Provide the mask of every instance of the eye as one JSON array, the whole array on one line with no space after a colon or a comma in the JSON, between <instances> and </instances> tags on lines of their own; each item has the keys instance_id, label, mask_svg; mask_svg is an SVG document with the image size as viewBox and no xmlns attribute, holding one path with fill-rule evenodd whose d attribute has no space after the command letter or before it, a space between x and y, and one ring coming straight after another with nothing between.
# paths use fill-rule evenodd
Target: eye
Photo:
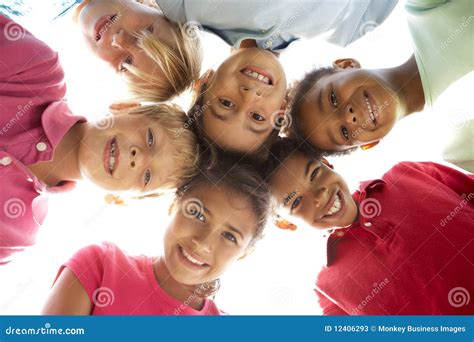
<instances>
[{"instance_id":1,"label":"eye","mask_svg":"<svg viewBox=\"0 0 474 342\"><path fill-rule=\"evenodd\" d=\"M150 169L146 169L144 175L144 185L147 186L150 182L152 178L151 170Z\"/></svg>"},{"instance_id":2,"label":"eye","mask_svg":"<svg viewBox=\"0 0 474 342\"><path fill-rule=\"evenodd\" d=\"M337 108L338 106L338 102L337 97L334 91L332 90L331 89L330 96L330 100L333 106Z\"/></svg>"},{"instance_id":3,"label":"eye","mask_svg":"<svg viewBox=\"0 0 474 342\"><path fill-rule=\"evenodd\" d=\"M151 128L148 128L147 133L147 144L150 148L151 147L153 146L155 141L153 132Z\"/></svg>"},{"instance_id":4,"label":"eye","mask_svg":"<svg viewBox=\"0 0 474 342\"><path fill-rule=\"evenodd\" d=\"M206 218L202 212L194 208L190 209L190 214L196 219L203 223L205 223L207 222Z\"/></svg>"},{"instance_id":5,"label":"eye","mask_svg":"<svg viewBox=\"0 0 474 342\"><path fill-rule=\"evenodd\" d=\"M153 33L154 31L154 27L155 26L151 25L146 28L146 29L149 33Z\"/></svg>"},{"instance_id":6,"label":"eye","mask_svg":"<svg viewBox=\"0 0 474 342\"><path fill-rule=\"evenodd\" d=\"M341 126L341 133L344 139L344 140L348 141L349 139L349 133L348 129L344 126Z\"/></svg>"},{"instance_id":7,"label":"eye","mask_svg":"<svg viewBox=\"0 0 474 342\"><path fill-rule=\"evenodd\" d=\"M132 63L132 58L131 56L127 56L120 62L119 69L117 69L121 72L126 72L127 70L127 69L124 65L126 64L131 65Z\"/></svg>"},{"instance_id":8,"label":"eye","mask_svg":"<svg viewBox=\"0 0 474 342\"><path fill-rule=\"evenodd\" d=\"M225 232L222 234L224 238L234 243L235 244L237 244L237 240L235 236L232 234L228 232Z\"/></svg>"},{"instance_id":9,"label":"eye","mask_svg":"<svg viewBox=\"0 0 474 342\"><path fill-rule=\"evenodd\" d=\"M223 99L219 99L219 102L226 108L231 108L235 107L235 104L230 101L231 100Z\"/></svg>"},{"instance_id":10,"label":"eye","mask_svg":"<svg viewBox=\"0 0 474 342\"><path fill-rule=\"evenodd\" d=\"M310 176L310 181L312 182L319 172L319 170L322 168L319 166L317 167L313 170L313 171Z\"/></svg>"},{"instance_id":11,"label":"eye","mask_svg":"<svg viewBox=\"0 0 474 342\"><path fill-rule=\"evenodd\" d=\"M303 198L304 197L300 196L296 198L293 202L291 206L291 212L299 206Z\"/></svg>"},{"instance_id":12,"label":"eye","mask_svg":"<svg viewBox=\"0 0 474 342\"><path fill-rule=\"evenodd\" d=\"M252 113L252 118L256 121L262 122L267 120L261 115L257 113Z\"/></svg>"}]
</instances>

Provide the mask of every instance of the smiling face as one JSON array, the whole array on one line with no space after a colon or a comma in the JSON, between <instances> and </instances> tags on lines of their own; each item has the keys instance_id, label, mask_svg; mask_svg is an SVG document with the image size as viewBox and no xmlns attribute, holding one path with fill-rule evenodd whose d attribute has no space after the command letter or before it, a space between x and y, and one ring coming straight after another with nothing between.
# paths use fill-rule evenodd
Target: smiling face
<instances>
[{"instance_id":1,"label":"smiling face","mask_svg":"<svg viewBox=\"0 0 474 342\"><path fill-rule=\"evenodd\" d=\"M108 63L119 73L128 73L123 64L132 65L145 73L159 77L164 75L162 71L151 58L144 53L137 45L137 38L133 35L144 31L148 31L159 40L170 46L174 46L173 27L167 19L162 16L159 10L150 7L131 0L112 1L108 0L91 0L79 7L78 24L88 46L98 57Z\"/></svg>"},{"instance_id":2,"label":"smiling face","mask_svg":"<svg viewBox=\"0 0 474 342\"><path fill-rule=\"evenodd\" d=\"M370 70L364 69L339 69L333 73L322 76L304 97L297 115L302 135L318 148L328 151L342 151L354 147L378 141L388 134L395 124L401 117L400 100L397 94L389 87L387 83Z\"/></svg>"},{"instance_id":3,"label":"smiling face","mask_svg":"<svg viewBox=\"0 0 474 342\"><path fill-rule=\"evenodd\" d=\"M296 152L284 162L272 176L270 180L270 186L272 193L287 213L304 221L315 228L326 229L350 225L357 218L357 206L343 178L322 162L306 157L302 152Z\"/></svg>"},{"instance_id":4,"label":"smiling face","mask_svg":"<svg viewBox=\"0 0 474 342\"><path fill-rule=\"evenodd\" d=\"M245 197L226 187L214 187L204 184L196 187L184 196L176 206L173 218L164 236L164 258L166 266L173 278L181 284L192 285L201 284L218 278L229 265L244 255L255 234L257 222L249 201Z\"/></svg>"},{"instance_id":5,"label":"smiling face","mask_svg":"<svg viewBox=\"0 0 474 342\"><path fill-rule=\"evenodd\" d=\"M235 152L256 152L273 131L272 121L277 120L276 116L285 104L285 98L287 87L285 73L277 57L271 52L256 48L242 48L233 52L229 58L221 64L215 73L211 73L207 82L207 89L204 95L203 102L204 107L203 124L204 131L209 138L222 148Z\"/></svg>"},{"instance_id":6,"label":"smiling face","mask_svg":"<svg viewBox=\"0 0 474 342\"><path fill-rule=\"evenodd\" d=\"M85 123L85 129L79 150L79 166L83 176L102 188L111 191L128 191L132 194L144 194L153 192L162 187L168 182L171 175L177 171L177 167L174 157L177 153L172 139L158 120L138 114L120 114L122 115L110 116L100 124Z\"/></svg>"}]
</instances>

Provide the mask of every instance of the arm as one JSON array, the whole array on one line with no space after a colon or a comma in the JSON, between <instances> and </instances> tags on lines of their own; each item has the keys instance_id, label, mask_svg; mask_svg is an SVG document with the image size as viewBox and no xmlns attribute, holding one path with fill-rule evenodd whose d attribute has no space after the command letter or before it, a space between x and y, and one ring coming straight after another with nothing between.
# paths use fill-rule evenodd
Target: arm
<instances>
[{"instance_id":1,"label":"arm","mask_svg":"<svg viewBox=\"0 0 474 342\"><path fill-rule=\"evenodd\" d=\"M64 267L56 282L53 286L52 290L43 308L42 313L44 315L90 315L92 306L87 293L79 280L71 270L66 267Z\"/></svg>"},{"instance_id":2,"label":"arm","mask_svg":"<svg viewBox=\"0 0 474 342\"><path fill-rule=\"evenodd\" d=\"M315 288L315 292L318 297L319 304L323 312L323 315L348 315L348 313L346 312L330 300L323 294L316 289Z\"/></svg>"}]
</instances>

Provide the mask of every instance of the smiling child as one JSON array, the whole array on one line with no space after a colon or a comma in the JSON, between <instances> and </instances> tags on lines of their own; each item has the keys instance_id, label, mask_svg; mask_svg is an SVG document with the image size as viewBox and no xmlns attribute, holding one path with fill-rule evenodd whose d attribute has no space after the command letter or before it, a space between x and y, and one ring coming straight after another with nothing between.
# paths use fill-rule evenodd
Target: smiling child
<instances>
[{"instance_id":1,"label":"smiling child","mask_svg":"<svg viewBox=\"0 0 474 342\"><path fill-rule=\"evenodd\" d=\"M328 162L317 158L311 152L296 148L296 144L284 140L275 145L268 168L268 180L271 191L281 207L282 215L288 215L301 225L305 225L324 230L332 229L327 240L326 264L318 275L315 290L324 314L335 315L461 315L474 313L474 303L468 301L463 305L458 305L455 292L474 293L474 233L472 224L474 217L474 175L467 175L445 166L428 162L402 162L392 168L379 179L362 182L358 190L351 194L344 179L336 173Z\"/></svg>"},{"instance_id":2,"label":"smiling child","mask_svg":"<svg viewBox=\"0 0 474 342\"><path fill-rule=\"evenodd\" d=\"M208 298L217 292L219 285L219 278L231 264L246 256L262 234L269 211L270 194L262 179L249 167L232 163L227 166L220 164L211 170L204 171L178 190L171 212L172 219L163 237L164 254L158 257L130 256L111 243L86 247L78 252L61 267L49 298L43 310L43 314L64 315L80 314L85 315L216 315L222 314L215 303Z\"/></svg>"}]
</instances>

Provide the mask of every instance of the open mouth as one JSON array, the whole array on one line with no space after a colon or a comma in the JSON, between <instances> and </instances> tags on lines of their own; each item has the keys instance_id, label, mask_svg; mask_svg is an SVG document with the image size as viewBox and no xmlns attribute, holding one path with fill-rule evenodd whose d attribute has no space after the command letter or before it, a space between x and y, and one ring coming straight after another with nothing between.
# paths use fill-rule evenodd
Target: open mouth
<instances>
[{"instance_id":1,"label":"open mouth","mask_svg":"<svg viewBox=\"0 0 474 342\"><path fill-rule=\"evenodd\" d=\"M210 265L200 260L193 254L185 250L182 246L178 245L178 253L181 260L185 265L191 268L200 270L209 267Z\"/></svg>"},{"instance_id":2,"label":"open mouth","mask_svg":"<svg viewBox=\"0 0 474 342\"><path fill-rule=\"evenodd\" d=\"M94 37L96 42L100 41L103 36L105 33L114 23L117 19L119 15L115 14L113 15L107 15L99 19L96 23L94 27Z\"/></svg>"},{"instance_id":3,"label":"open mouth","mask_svg":"<svg viewBox=\"0 0 474 342\"><path fill-rule=\"evenodd\" d=\"M262 83L266 85L273 85L273 79L271 75L267 72L259 68L252 66L247 66L247 67L241 70L240 72L244 75L251 79Z\"/></svg>"},{"instance_id":4,"label":"open mouth","mask_svg":"<svg viewBox=\"0 0 474 342\"><path fill-rule=\"evenodd\" d=\"M376 110L374 110L374 107L370 101L368 93L364 91L363 94L365 103L369 113L369 117L374 126L374 128L377 124L377 120L378 114Z\"/></svg>"},{"instance_id":5,"label":"open mouth","mask_svg":"<svg viewBox=\"0 0 474 342\"><path fill-rule=\"evenodd\" d=\"M337 190L328 203L325 208L325 213L322 217L322 219L332 218L336 218L337 217L342 216L345 207L345 203L343 195L341 191Z\"/></svg>"},{"instance_id":6,"label":"open mouth","mask_svg":"<svg viewBox=\"0 0 474 342\"><path fill-rule=\"evenodd\" d=\"M104 167L106 171L109 175L113 175L119 163L119 153L120 155L119 147L117 143L117 142L115 137L110 140L107 143L104 149Z\"/></svg>"}]
</instances>

